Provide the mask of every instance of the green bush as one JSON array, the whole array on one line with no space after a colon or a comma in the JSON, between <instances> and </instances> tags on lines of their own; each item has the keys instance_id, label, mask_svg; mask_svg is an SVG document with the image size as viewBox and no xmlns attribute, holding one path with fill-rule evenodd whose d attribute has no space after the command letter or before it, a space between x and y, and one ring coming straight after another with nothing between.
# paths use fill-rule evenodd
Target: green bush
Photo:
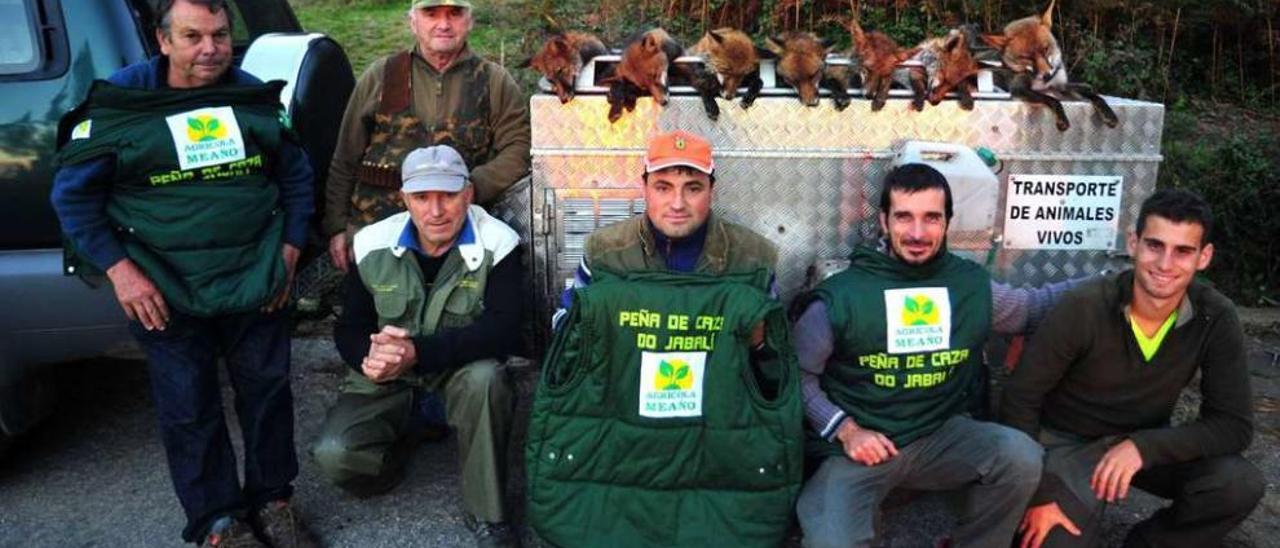
<instances>
[{"instance_id":1,"label":"green bush","mask_svg":"<svg viewBox=\"0 0 1280 548\"><path fill-rule=\"evenodd\" d=\"M1277 178L1280 168L1275 152L1280 149L1280 140L1271 130L1248 135L1239 131L1223 139L1206 138L1193 114L1178 105L1168 113L1160 179L1160 185L1191 189L1201 194L1212 205L1215 216L1215 259L1205 275L1222 290L1241 304L1275 304L1280 297L1280 217L1275 209L1280 203L1280 183Z\"/></svg>"}]
</instances>

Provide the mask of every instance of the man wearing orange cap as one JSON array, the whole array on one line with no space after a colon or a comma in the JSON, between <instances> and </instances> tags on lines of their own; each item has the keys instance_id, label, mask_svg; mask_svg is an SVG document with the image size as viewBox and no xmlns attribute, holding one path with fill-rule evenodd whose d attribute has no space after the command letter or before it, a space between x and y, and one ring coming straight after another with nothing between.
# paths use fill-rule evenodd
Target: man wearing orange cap
<instances>
[{"instance_id":1,"label":"man wearing orange cap","mask_svg":"<svg viewBox=\"0 0 1280 548\"><path fill-rule=\"evenodd\" d=\"M802 416L798 365L786 333L785 313L772 286L778 251L768 239L711 213L715 179L711 145L698 135L679 131L655 135L649 142L641 178L646 213L599 229L589 236L573 287L563 295L564 311L556 313L557 335L542 363L543 373L531 411L525 457L529 484L528 520L540 537L553 545L580 545L584 537L601 546L779 546L785 541L802 475Z\"/></svg>"},{"instance_id":2,"label":"man wearing orange cap","mask_svg":"<svg viewBox=\"0 0 1280 548\"><path fill-rule=\"evenodd\" d=\"M593 268L602 267L615 271L660 270L717 274L765 269L772 273L776 267L777 251L773 243L750 230L712 215L711 207L715 182L715 165L710 144L700 136L681 130L657 135L650 140L644 162L642 180L646 213L602 228L592 233L587 241L583 258L575 275L574 288L583 287L590 283ZM565 292L553 323L558 325L571 299L572 288Z\"/></svg>"}]
</instances>

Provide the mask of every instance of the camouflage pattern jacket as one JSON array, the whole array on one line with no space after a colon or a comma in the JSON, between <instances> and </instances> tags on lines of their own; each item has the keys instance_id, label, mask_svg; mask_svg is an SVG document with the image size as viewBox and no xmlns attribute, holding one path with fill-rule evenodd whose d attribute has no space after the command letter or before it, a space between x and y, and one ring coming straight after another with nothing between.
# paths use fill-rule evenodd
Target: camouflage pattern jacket
<instances>
[{"instance_id":1,"label":"camouflage pattern jacket","mask_svg":"<svg viewBox=\"0 0 1280 548\"><path fill-rule=\"evenodd\" d=\"M487 136L489 153L482 164L469 166L476 191L476 203L488 203L529 171L530 128L525 97L509 73L499 65L477 56L467 47L442 74L424 60L415 46L411 55L410 86L413 91L410 112L428 128L452 128L463 132ZM331 165L325 196L323 227L326 234L337 234L355 220L349 218L357 188L357 172L365 153L369 149L383 93L387 63L400 54L393 54L372 63L361 76L347 105ZM487 104L471 105L477 89L487 89ZM399 192L384 192L385 199L399 201ZM483 119L463 120L462 114L469 112ZM360 227L368 222L356 222Z\"/></svg>"}]
</instances>

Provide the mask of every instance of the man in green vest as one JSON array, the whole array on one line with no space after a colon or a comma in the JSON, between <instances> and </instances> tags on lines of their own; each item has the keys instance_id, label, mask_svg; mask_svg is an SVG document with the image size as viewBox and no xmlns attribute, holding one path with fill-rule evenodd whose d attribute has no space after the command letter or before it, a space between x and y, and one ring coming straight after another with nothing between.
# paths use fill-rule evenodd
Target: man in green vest
<instances>
[{"instance_id":1,"label":"man in green vest","mask_svg":"<svg viewBox=\"0 0 1280 548\"><path fill-rule=\"evenodd\" d=\"M1123 546L1219 547L1226 535L1252 512L1264 494L1266 481L1258 469L1241 455L1251 442L1254 426L1250 379L1240 321L1230 300L1194 277L1211 264L1212 212L1201 197L1185 190L1161 189L1144 201L1128 244L1134 268L1079 287L1046 317L1002 395L1002 421L1038 438L1045 447L1044 475L1022 522L1022 547L1098 546L1102 514L1106 507L1126 498L1131 485L1174 502L1130 529ZM1177 425L1170 420L1180 393L1198 373L1202 398L1197 418Z\"/></svg>"},{"instance_id":2,"label":"man in green vest","mask_svg":"<svg viewBox=\"0 0 1280 548\"><path fill-rule=\"evenodd\" d=\"M403 163L401 192L406 210L358 231L354 241L356 268L346 277L342 314L336 323L334 337L339 353L352 370L341 384L338 399L328 413L313 453L323 475L340 487L361 497L386 492L402 480L407 457L421 437L416 409L426 398L443 397L447 422L457 433L462 480L462 502L479 546L513 546L518 541L508 525L504 499L506 445L513 411L513 394L502 360L519 350L523 272L517 252L518 234L471 202L475 191L462 155L447 145L412 150Z\"/></svg>"},{"instance_id":3,"label":"man in green vest","mask_svg":"<svg viewBox=\"0 0 1280 548\"><path fill-rule=\"evenodd\" d=\"M883 182L880 217L884 238L879 247L862 246L854 251L850 268L821 282L792 330L802 371L802 389L811 431L809 453L823 460L803 489L797 507L806 547L843 547L872 545L881 501L895 487L928 490L966 489L967 500L951 540L958 546L1007 547L1014 534L1019 515L1039 481L1041 449L1031 438L1012 428L973 419L967 414L980 403L984 345L990 332L1019 334L1034 326L1061 286L1032 291L1016 289L993 282L983 267L946 251L946 231L953 214L950 186L942 174L922 163L896 167Z\"/></svg>"},{"instance_id":4,"label":"man in green vest","mask_svg":"<svg viewBox=\"0 0 1280 548\"><path fill-rule=\"evenodd\" d=\"M283 82L264 83L233 65L231 11L226 0L164 0L157 5L156 36L162 55L115 71L108 80L95 82L83 104L65 116L60 126L60 151L51 200L79 264L75 272L104 271L147 359L155 407L172 483L188 520L181 538L208 546L233 547L264 546L259 536L275 547L315 545L288 504L297 472L290 370L290 323L285 303L313 210L313 174L278 99ZM225 419L218 374L219 360L226 364L244 442L242 482Z\"/></svg>"},{"instance_id":5,"label":"man in green vest","mask_svg":"<svg viewBox=\"0 0 1280 548\"><path fill-rule=\"evenodd\" d=\"M589 238L573 287L565 295L566 308L557 314L558 332L548 354L530 422L526 464L530 479L529 520L544 539L561 546L776 546L784 542L802 475L803 448L798 373L772 280L777 254L773 243L749 230L720 218L710 211L716 179L711 144L686 130L656 135L649 141L641 175L646 213L596 230Z\"/></svg>"},{"instance_id":6,"label":"man in green vest","mask_svg":"<svg viewBox=\"0 0 1280 548\"><path fill-rule=\"evenodd\" d=\"M356 230L403 210L399 191L399 166L412 149L445 143L459 152L468 165L475 203L486 205L529 172L530 127L526 96L503 67L472 52L466 41L475 24L472 4L465 0L411 0L407 20L416 41L412 50L394 53L373 62L360 77L346 107L326 185L322 228L328 237L332 263L345 273L350 266L351 238Z\"/></svg>"},{"instance_id":7,"label":"man in green vest","mask_svg":"<svg viewBox=\"0 0 1280 548\"><path fill-rule=\"evenodd\" d=\"M773 243L746 228L712 215L711 206L716 177L711 145L700 136L681 130L657 135L650 140L641 177L646 213L597 230L588 237L583 258L576 272L572 287L583 287L591 283L592 269L598 265L617 272L643 270L663 270L717 274L765 269L772 274L776 268L777 250ZM561 307L552 323L557 323L570 303L572 288L562 294Z\"/></svg>"}]
</instances>

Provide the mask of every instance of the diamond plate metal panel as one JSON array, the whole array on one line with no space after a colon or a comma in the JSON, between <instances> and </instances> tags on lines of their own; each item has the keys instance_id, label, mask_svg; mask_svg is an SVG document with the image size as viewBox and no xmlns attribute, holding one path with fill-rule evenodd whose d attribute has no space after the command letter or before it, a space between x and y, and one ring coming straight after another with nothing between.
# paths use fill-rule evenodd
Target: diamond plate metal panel
<instances>
[{"instance_id":1,"label":"diamond plate metal panel","mask_svg":"<svg viewBox=\"0 0 1280 548\"><path fill-rule=\"evenodd\" d=\"M1108 98L1122 122L1118 128L1106 128L1087 102L1063 103L1073 127L1062 133L1056 129L1049 109L1013 100L978 100L973 111L963 111L954 100L917 112L910 110L908 99L892 99L881 112L870 112L870 102L856 98L846 110L837 112L826 99L818 107L806 108L790 97L764 97L747 111L735 104L722 101L719 121L708 120L697 97L675 96L666 108L657 108L650 98L641 98L635 111L624 115L615 125L607 121L608 104L602 96L581 96L564 106L553 96L538 95L531 99L534 155L540 151L579 150L600 153L612 150L642 150L646 139L655 132L681 128L706 136L713 143L718 154L775 152L796 154L806 152L847 153L853 150L886 151L899 140L924 139L988 147L1000 154L1014 154L1158 156L1164 107L1159 104Z\"/></svg>"},{"instance_id":2,"label":"diamond plate metal panel","mask_svg":"<svg viewBox=\"0 0 1280 548\"><path fill-rule=\"evenodd\" d=\"M530 99L533 129L532 226L537 274L546 282L540 287L541 317L547 317L581 256L581 247L589 230L643 210L640 194L641 157L647 137L664 130L683 129L705 135L715 147L717 166L714 212L772 239L780 248L778 284L785 301L802 289L809 266L824 259L845 258L855 245L879 238L878 207L880 184L898 143L909 138L990 147L1001 159L999 211L1003 212L1008 173L1123 175L1125 187L1120 225L1122 233L1133 225L1141 200L1155 190L1164 108L1158 104L1108 97L1122 124L1115 130L1104 126L1087 103L1064 104L1073 127L1059 133L1048 110L1011 100L979 100L973 111L963 111L951 100L917 113L909 110L907 99L892 99L881 112L872 113L866 100L856 100L843 112L834 111L828 99L816 108L802 107L794 97L761 97L749 111L722 101L719 121L708 120L697 97L673 96L667 108L658 109L647 97L615 124L608 123L604 97L583 95L563 106L555 97L538 95ZM950 248L987 266L997 278L1016 284L1037 284L1122 266L1125 258L1114 252L1009 250L1002 247L1003 215L989 231L949 235ZM1123 237L1117 237L1117 250L1123 250Z\"/></svg>"}]
</instances>

